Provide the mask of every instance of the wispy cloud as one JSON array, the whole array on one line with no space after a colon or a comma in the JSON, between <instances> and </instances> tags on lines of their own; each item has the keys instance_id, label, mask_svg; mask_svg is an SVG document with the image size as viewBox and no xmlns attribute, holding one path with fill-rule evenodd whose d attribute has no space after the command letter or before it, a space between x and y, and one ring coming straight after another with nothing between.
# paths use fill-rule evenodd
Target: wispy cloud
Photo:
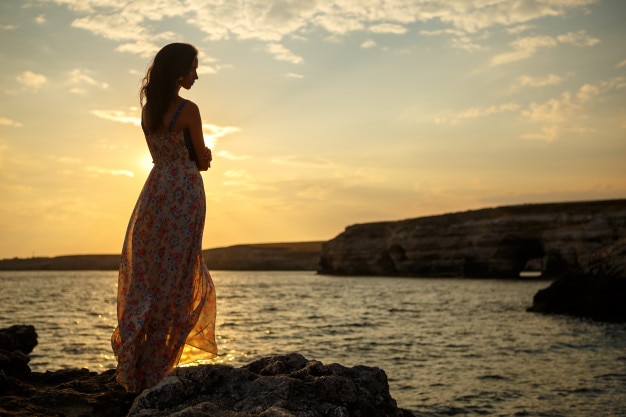
<instances>
[{"instance_id":1,"label":"wispy cloud","mask_svg":"<svg viewBox=\"0 0 626 417\"><path fill-rule=\"evenodd\" d=\"M22 127L22 124L16 121L4 117L0 117L0 126L18 127Z\"/></svg>"},{"instance_id":2,"label":"wispy cloud","mask_svg":"<svg viewBox=\"0 0 626 417\"><path fill-rule=\"evenodd\" d=\"M6 31L10 31L15 30L20 26L13 24L1 24L0 26L0 30Z\"/></svg>"},{"instance_id":3,"label":"wispy cloud","mask_svg":"<svg viewBox=\"0 0 626 417\"><path fill-rule=\"evenodd\" d=\"M221 150L216 154L220 157L231 160L243 160L250 159L251 157L247 155L235 155L229 151L225 150Z\"/></svg>"},{"instance_id":4,"label":"wispy cloud","mask_svg":"<svg viewBox=\"0 0 626 417\"><path fill-rule=\"evenodd\" d=\"M538 139L548 141L556 140L565 133L572 133L581 134L591 132L593 128L583 126L579 123L587 118L585 110L596 98L609 92L626 88L626 79L622 77L615 77L608 81L604 81L594 84L584 84L574 93L567 91L563 92L559 97L550 99L540 103L531 102L527 108L522 111L521 115L531 122L546 125L541 127L539 132L524 134L520 137L527 139Z\"/></svg>"},{"instance_id":5,"label":"wispy cloud","mask_svg":"<svg viewBox=\"0 0 626 417\"><path fill-rule=\"evenodd\" d=\"M86 85L89 86L93 86L97 87L101 89L106 89L110 86L105 82L98 82L90 75L90 71L78 68L73 70L68 73L68 79L65 84L71 87L69 91L75 94L84 94L88 91L82 87Z\"/></svg>"},{"instance_id":6,"label":"wispy cloud","mask_svg":"<svg viewBox=\"0 0 626 417\"><path fill-rule=\"evenodd\" d=\"M139 115L139 109L133 107L130 111L108 110L91 110L90 113L98 117L103 119L121 123L128 123L133 124L137 126L141 126L141 119Z\"/></svg>"},{"instance_id":7,"label":"wispy cloud","mask_svg":"<svg viewBox=\"0 0 626 417\"><path fill-rule=\"evenodd\" d=\"M619 68L626 67L626 59L622 61L615 65L616 68Z\"/></svg>"},{"instance_id":8,"label":"wispy cloud","mask_svg":"<svg viewBox=\"0 0 626 417\"><path fill-rule=\"evenodd\" d=\"M408 30L405 26L397 24L387 23L377 24L368 27L367 30L374 33L396 34L400 35L408 32Z\"/></svg>"},{"instance_id":9,"label":"wispy cloud","mask_svg":"<svg viewBox=\"0 0 626 417\"><path fill-rule=\"evenodd\" d=\"M44 14L40 14L35 18L35 22L38 24L45 24L47 20L45 15Z\"/></svg>"},{"instance_id":10,"label":"wispy cloud","mask_svg":"<svg viewBox=\"0 0 626 417\"><path fill-rule=\"evenodd\" d=\"M360 45L362 47L360 48L366 49L371 48L376 46L377 44L374 40L370 39L369 39L365 41Z\"/></svg>"},{"instance_id":11,"label":"wispy cloud","mask_svg":"<svg viewBox=\"0 0 626 417\"><path fill-rule=\"evenodd\" d=\"M513 34L518 34L529 30L533 28L533 26L529 25L522 24L517 26L509 27L507 30L508 33Z\"/></svg>"},{"instance_id":12,"label":"wispy cloud","mask_svg":"<svg viewBox=\"0 0 626 417\"><path fill-rule=\"evenodd\" d=\"M277 43L271 43L266 46L266 50L271 54L278 60L290 62L294 64L298 64L302 62L303 58L296 55L282 45Z\"/></svg>"},{"instance_id":13,"label":"wispy cloud","mask_svg":"<svg viewBox=\"0 0 626 417\"><path fill-rule=\"evenodd\" d=\"M532 21L542 18L562 16L576 9L582 9L600 0L554 0L538 3L534 0L518 0L514 9L508 2L498 1L483 2L473 1L444 2L437 0L373 0L366 2L304 2L300 1L282 2L255 0L244 0L237 2L208 2L201 0L188 0L184 4L175 2L120 2L116 0L85 0L78 3L71 0L53 0L67 7L78 15L71 25L119 42L117 50L147 56L152 55L160 44L173 40L177 35L168 31L158 31L154 23L169 18L181 18L204 33L209 40L238 39L256 39L268 43L267 51L277 59L289 62L302 62L296 53L284 49L281 43L286 37L303 40L318 28L328 33L328 39L337 40L346 34L362 31L378 34L406 34L410 30L408 26L417 22L436 22L444 28L419 32L423 35L445 34L457 37L451 45L456 48L475 50L485 48L467 36L496 27L510 28L510 33L516 34L528 29ZM588 45L590 38L580 33L572 33L553 39L557 42ZM494 58L496 63L522 59L532 51L527 48Z\"/></svg>"},{"instance_id":14,"label":"wispy cloud","mask_svg":"<svg viewBox=\"0 0 626 417\"><path fill-rule=\"evenodd\" d=\"M474 107L464 111L456 115L455 119L473 118L477 118L489 116L493 114L501 113L506 112L515 111L519 109L519 104L511 102L499 105L494 105L487 107L479 108L481 107Z\"/></svg>"},{"instance_id":15,"label":"wispy cloud","mask_svg":"<svg viewBox=\"0 0 626 417\"><path fill-rule=\"evenodd\" d=\"M516 88L523 87L543 87L551 85L558 85L564 82L568 78L574 75L573 73L569 73L564 76L562 76L555 74L549 74L545 76L537 76L535 77L528 75L519 76L515 85Z\"/></svg>"},{"instance_id":16,"label":"wispy cloud","mask_svg":"<svg viewBox=\"0 0 626 417\"><path fill-rule=\"evenodd\" d=\"M276 164L283 165L298 166L321 167L328 167L335 164L329 159L324 158L301 156L289 155L291 156L281 156L273 158L271 161Z\"/></svg>"},{"instance_id":17,"label":"wispy cloud","mask_svg":"<svg viewBox=\"0 0 626 417\"><path fill-rule=\"evenodd\" d=\"M497 105L493 105L485 107L472 107L456 114L450 117L446 116L439 116L435 118L435 123L441 124L445 123L456 124L462 119L473 119L486 117L500 113L516 111L520 109L520 105L514 102L510 102Z\"/></svg>"},{"instance_id":18,"label":"wispy cloud","mask_svg":"<svg viewBox=\"0 0 626 417\"><path fill-rule=\"evenodd\" d=\"M511 43L513 51L500 54L493 57L490 64L496 66L530 58L541 49L553 48L561 44L569 44L581 47L588 46L592 46L600 42L600 40L587 35L585 31L572 32L554 37L550 36L534 36L517 39Z\"/></svg>"},{"instance_id":19,"label":"wispy cloud","mask_svg":"<svg viewBox=\"0 0 626 417\"><path fill-rule=\"evenodd\" d=\"M25 86L33 89L37 89L44 85L48 81L46 76L39 74L33 72L29 70L26 70L16 77L16 79L19 83Z\"/></svg>"},{"instance_id":20,"label":"wispy cloud","mask_svg":"<svg viewBox=\"0 0 626 417\"><path fill-rule=\"evenodd\" d=\"M220 126L213 124L202 124L203 134L205 142L210 149L214 148L217 143L218 139L232 133L239 132L240 128L233 126Z\"/></svg>"},{"instance_id":21,"label":"wispy cloud","mask_svg":"<svg viewBox=\"0 0 626 417\"><path fill-rule=\"evenodd\" d=\"M106 168L95 166L89 166L85 168L87 172L91 173L95 177L103 175L122 176L126 176L131 178L134 177L134 172L128 170L120 169L114 169Z\"/></svg>"},{"instance_id":22,"label":"wispy cloud","mask_svg":"<svg viewBox=\"0 0 626 417\"><path fill-rule=\"evenodd\" d=\"M453 38L450 42L450 45L454 48L469 51L474 51L487 50L487 47L476 42L468 36L461 36Z\"/></svg>"}]
</instances>

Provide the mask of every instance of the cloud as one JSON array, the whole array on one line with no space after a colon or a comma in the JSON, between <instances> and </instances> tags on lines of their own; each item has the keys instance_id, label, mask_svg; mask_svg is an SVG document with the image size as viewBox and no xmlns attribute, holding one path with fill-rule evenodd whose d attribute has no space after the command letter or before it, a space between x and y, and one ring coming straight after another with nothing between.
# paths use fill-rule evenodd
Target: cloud
<instances>
[{"instance_id":1,"label":"cloud","mask_svg":"<svg viewBox=\"0 0 626 417\"><path fill-rule=\"evenodd\" d=\"M612 79L594 84L584 84L574 93L566 91L556 98L552 98L541 103L532 102L521 114L531 122L548 124L537 133L524 134L521 138L530 139L537 139L549 141L555 140L565 133L575 133L580 134L589 132L594 130L584 126L580 126L577 122L581 120L585 120L587 116L584 111L596 98L611 91L620 90L626 88L626 79L622 77L616 77Z\"/></svg>"},{"instance_id":2,"label":"cloud","mask_svg":"<svg viewBox=\"0 0 626 417\"><path fill-rule=\"evenodd\" d=\"M435 123L440 124L446 123L455 124L461 119L471 119L487 117L495 114L520 110L520 104L512 102L497 105L493 105L486 107L472 107L456 114L450 117L439 116L434 119Z\"/></svg>"},{"instance_id":3,"label":"cloud","mask_svg":"<svg viewBox=\"0 0 626 417\"><path fill-rule=\"evenodd\" d=\"M460 49L472 52L473 51L477 51L489 49L486 47L474 42L470 37L466 36L458 36L460 37L453 38L450 42L450 44L453 48Z\"/></svg>"},{"instance_id":4,"label":"cloud","mask_svg":"<svg viewBox=\"0 0 626 417\"><path fill-rule=\"evenodd\" d=\"M40 14L35 18L35 22L38 24L42 24L46 23L46 18L44 14Z\"/></svg>"},{"instance_id":5,"label":"cloud","mask_svg":"<svg viewBox=\"0 0 626 417\"><path fill-rule=\"evenodd\" d=\"M141 119L139 115L139 109L132 107L130 112L114 110L91 110L90 113L98 117L103 119L121 123L129 123L137 126L141 126Z\"/></svg>"},{"instance_id":6,"label":"cloud","mask_svg":"<svg viewBox=\"0 0 626 417\"><path fill-rule=\"evenodd\" d=\"M104 168L95 166L89 166L85 168L88 172L92 173L92 176L97 177L101 175L124 176L130 177L130 178L134 177L134 172L128 170Z\"/></svg>"},{"instance_id":7,"label":"cloud","mask_svg":"<svg viewBox=\"0 0 626 417\"><path fill-rule=\"evenodd\" d=\"M587 127L574 125L574 126L551 125L549 126L545 126L538 132L523 134L522 133L521 138L531 140L539 140L547 142L552 142L556 140L565 134L569 133L576 134L580 135L590 133L596 130Z\"/></svg>"},{"instance_id":8,"label":"cloud","mask_svg":"<svg viewBox=\"0 0 626 417\"><path fill-rule=\"evenodd\" d=\"M407 28L401 25L388 23L384 23L382 24L378 24L369 26L367 30L374 33L395 34L404 34L408 32Z\"/></svg>"},{"instance_id":9,"label":"cloud","mask_svg":"<svg viewBox=\"0 0 626 417\"><path fill-rule=\"evenodd\" d=\"M85 94L86 90L82 88L83 85L94 86L98 87L102 89L106 89L109 87L108 83L103 82L99 82L89 75L89 71L81 69L74 69L68 73L68 79L65 85L69 85L71 87L69 91L75 94Z\"/></svg>"},{"instance_id":10,"label":"cloud","mask_svg":"<svg viewBox=\"0 0 626 417\"><path fill-rule=\"evenodd\" d=\"M30 88L37 89L43 85L47 82L47 78L43 75L34 73L34 72L28 70L21 73L21 74L16 77L16 80L23 85Z\"/></svg>"},{"instance_id":11,"label":"cloud","mask_svg":"<svg viewBox=\"0 0 626 417\"><path fill-rule=\"evenodd\" d=\"M252 157L245 155L235 155L230 152L226 150L222 150L218 152L217 151L217 156L227 159L232 160L244 160L249 159Z\"/></svg>"},{"instance_id":12,"label":"cloud","mask_svg":"<svg viewBox=\"0 0 626 417\"><path fill-rule=\"evenodd\" d=\"M22 124L13 120L7 118L1 117L0 118L0 126L18 127L22 127Z\"/></svg>"},{"instance_id":13,"label":"cloud","mask_svg":"<svg viewBox=\"0 0 626 417\"><path fill-rule=\"evenodd\" d=\"M616 68L619 68L626 67L626 59L622 61L615 65Z\"/></svg>"},{"instance_id":14,"label":"cloud","mask_svg":"<svg viewBox=\"0 0 626 417\"><path fill-rule=\"evenodd\" d=\"M561 76L556 74L549 74L545 76L541 77L536 77L525 75L520 76L517 80L516 87L543 87L551 85L556 85L560 84L567 78L573 76L573 73L569 73L565 76Z\"/></svg>"},{"instance_id":15,"label":"cloud","mask_svg":"<svg viewBox=\"0 0 626 417\"><path fill-rule=\"evenodd\" d=\"M335 164L333 162L325 158L314 157L296 156L293 155L289 156L281 156L272 158L271 162L276 164L283 165L297 166L320 167L328 167Z\"/></svg>"},{"instance_id":16,"label":"cloud","mask_svg":"<svg viewBox=\"0 0 626 417\"><path fill-rule=\"evenodd\" d=\"M286 76L288 78L297 79L301 79L305 78L304 75L296 73L287 73Z\"/></svg>"},{"instance_id":17,"label":"cloud","mask_svg":"<svg viewBox=\"0 0 626 417\"><path fill-rule=\"evenodd\" d=\"M485 117L494 114L505 112L514 111L518 110L520 106L517 104L512 102L499 105L493 105L488 107L482 108L478 107L474 107L464 111L456 115L456 119L471 118L476 118Z\"/></svg>"},{"instance_id":18,"label":"cloud","mask_svg":"<svg viewBox=\"0 0 626 417\"><path fill-rule=\"evenodd\" d=\"M519 33L531 27L530 22L547 17L562 17L576 10L587 11L586 7L600 0L552 0L538 2L534 0L517 0L513 8L509 1L495 0L489 1L383 0L327 2L244 0L235 2L225 1L186 0L185 2L141 1L121 2L117 0L52 0L65 6L77 15L72 24L73 27L85 29L99 36L119 42L117 50L147 56L153 55L158 45L181 36L168 31L159 31L158 27L167 26L167 19L181 19L202 32L208 40L254 39L269 43L268 51L278 59L290 62L301 62L297 54L283 49L281 43L285 38L304 40L313 33L323 31L328 33L327 39L336 40L349 33L360 32L404 35L409 31L408 25L419 23L438 24L444 28L430 31L420 31L421 35L446 34L462 38L452 42L453 47L471 50L482 49L468 38L463 37L493 28L509 28L511 33ZM554 41L587 46L595 40L580 32L560 36ZM495 62L523 59L524 53L517 49L514 54L497 58Z\"/></svg>"},{"instance_id":19,"label":"cloud","mask_svg":"<svg viewBox=\"0 0 626 417\"><path fill-rule=\"evenodd\" d=\"M590 37L587 35L585 31L581 31L574 33L575 32L570 32L564 35L557 36L558 42L564 44L570 44L581 47L587 47L595 45L601 42L599 39Z\"/></svg>"},{"instance_id":20,"label":"cloud","mask_svg":"<svg viewBox=\"0 0 626 417\"><path fill-rule=\"evenodd\" d=\"M266 46L266 50L271 54L278 60L290 62L294 64L298 64L302 62L303 58L298 56L294 54L282 45L277 43L271 43Z\"/></svg>"},{"instance_id":21,"label":"cloud","mask_svg":"<svg viewBox=\"0 0 626 417\"><path fill-rule=\"evenodd\" d=\"M4 24L0 25L0 30L9 31L15 30L19 27L18 25L10 24Z\"/></svg>"},{"instance_id":22,"label":"cloud","mask_svg":"<svg viewBox=\"0 0 626 417\"><path fill-rule=\"evenodd\" d=\"M576 33L572 32L555 37L547 36L534 36L517 39L510 44L514 50L512 51L500 54L493 57L490 64L494 66L505 64L529 58L535 54L538 50L556 47L560 44L570 44L581 47L586 46L592 46L600 42L599 40L588 36L585 31L580 31Z\"/></svg>"},{"instance_id":23,"label":"cloud","mask_svg":"<svg viewBox=\"0 0 626 417\"><path fill-rule=\"evenodd\" d=\"M370 39L369 39L365 41L360 45L362 47L360 48L366 49L371 48L376 46L377 44L374 40Z\"/></svg>"},{"instance_id":24,"label":"cloud","mask_svg":"<svg viewBox=\"0 0 626 417\"><path fill-rule=\"evenodd\" d=\"M521 24L521 25L514 26L507 29L507 32L511 34L518 34L531 29L534 27L530 25Z\"/></svg>"},{"instance_id":25,"label":"cloud","mask_svg":"<svg viewBox=\"0 0 626 417\"><path fill-rule=\"evenodd\" d=\"M232 133L239 132L240 128L233 126L220 126L212 124L202 124L203 134L205 142L209 148L213 149L216 144L218 139Z\"/></svg>"},{"instance_id":26,"label":"cloud","mask_svg":"<svg viewBox=\"0 0 626 417\"><path fill-rule=\"evenodd\" d=\"M426 30L421 30L419 33L422 35L429 36L450 35L459 36L463 36L467 33L465 31L457 29L448 28L448 29Z\"/></svg>"}]
</instances>

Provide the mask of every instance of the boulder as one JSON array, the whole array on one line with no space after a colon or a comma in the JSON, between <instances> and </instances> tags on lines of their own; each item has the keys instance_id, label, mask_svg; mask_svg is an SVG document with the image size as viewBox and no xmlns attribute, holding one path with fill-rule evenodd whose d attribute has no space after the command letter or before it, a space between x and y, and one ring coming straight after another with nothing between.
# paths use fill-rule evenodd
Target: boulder
<instances>
[{"instance_id":1,"label":"boulder","mask_svg":"<svg viewBox=\"0 0 626 417\"><path fill-rule=\"evenodd\" d=\"M533 298L533 304L527 311L555 314L564 314L588 318L599 321L616 322L626 322L626 239L622 239L617 242L591 254L583 260L581 269L574 273L568 274L556 280L548 287L537 292Z\"/></svg>"},{"instance_id":2,"label":"boulder","mask_svg":"<svg viewBox=\"0 0 626 417\"><path fill-rule=\"evenodd\" d=\"M378 368L359 366L348 368L338 364L325 365L315 360L308 360L298 353L264 358L241 368L235 368L224 365L213 365L179 368L155 387L145 391L138 396L129 412L127 417L163 417L167 416L222 417L351 417L410 417L414 415L409 411L398 408L390 394L385 372Z\"/></svg>"},{"instance_id":3,"label":"boulder","mask_svg":"<svg viewBox=\"0 0 626 417\"><path fill-rule=\"evenodd\" d=\"M34 326L26 325L14 325L8 328L0 329L0 371L4 374L23 378L27 378L30 374L31 370L28 364L30 360L29 354L37 344L37 336Z\"/></svg>"},{"instance_id":4,"label":"boulder","mask_svg":"<svg viewBox=\"0 0 626 417\"><path fill-rule=\"evenodd\" d=\"M37 334L33 325L13 325L11 327L0 329L0 349L10 351L14 351L18 350L25 354L30 354L37 344Z\"/></svg>"}]
</instances>

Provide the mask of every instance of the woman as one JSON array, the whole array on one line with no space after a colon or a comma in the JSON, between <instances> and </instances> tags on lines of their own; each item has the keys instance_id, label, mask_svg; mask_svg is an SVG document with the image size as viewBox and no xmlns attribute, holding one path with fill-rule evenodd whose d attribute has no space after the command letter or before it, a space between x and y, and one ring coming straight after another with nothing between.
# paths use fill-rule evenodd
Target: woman
<instances>
[{"instance_id":1,"label":"woman","mask_svg":"<svg viewBox=\"0 0 626 417\"><path fill-rule=\"evenodd\" d=\"M208 170L211 160L211 153L204 143L200 113L196 104L180 97L179 88L190 89L197 78L197 50L189 44L175 43L166 46L158 52L143 81L140 96L142 107L142 126L154 165L141 192L129 222L123 247L119 271L117 309L118 325L112 336L112 347L117 359L117 380L130 392L138 392L157 384L180 363L213 358L217 353L214 331L216 311L214 286L202 256L202 242L206 205L203 181L199 171Z\"/></svg>"}]
</instances>

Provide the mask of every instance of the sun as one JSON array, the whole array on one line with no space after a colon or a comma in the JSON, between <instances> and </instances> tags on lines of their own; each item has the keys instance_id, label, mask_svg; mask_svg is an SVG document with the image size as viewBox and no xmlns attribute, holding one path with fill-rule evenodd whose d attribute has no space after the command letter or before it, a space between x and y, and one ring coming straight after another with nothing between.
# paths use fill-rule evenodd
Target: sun
<instances>
[{"instance_id":1,"label":"sun","mask_svg":"<svg viewBox=\"0 0 626 417\"><path fill-rule=\"evenodd\" d=\"M153 163L152 156L148 153L141 157L139 164L147 173L151 171L154 164Z\"/></svg>"}]
</instances>

